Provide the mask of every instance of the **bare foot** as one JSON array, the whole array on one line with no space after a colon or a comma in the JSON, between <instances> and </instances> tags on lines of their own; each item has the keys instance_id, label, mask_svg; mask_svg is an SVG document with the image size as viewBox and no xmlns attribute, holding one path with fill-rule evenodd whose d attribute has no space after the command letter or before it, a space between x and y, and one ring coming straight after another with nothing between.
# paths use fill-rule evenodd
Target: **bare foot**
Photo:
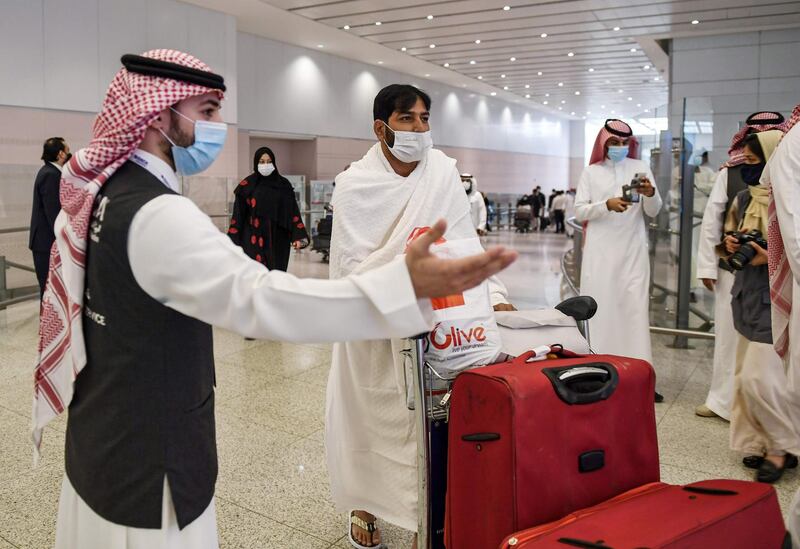
<instances>
[{"instance_id":1,"label":"bare foot","mask_svg":"<svg viewBox=\"0 0 800 549\"><path fill-rule=\"evenodd\" d=\"M376 527L372 532L355 524L350 525L352 535L356 542L365 547L377 547L381 545L381 536L380 531ZM357 510L351 513L366 523L373 523L377 520L375 516L365 511Z\"/></svg>"}]
</instances>

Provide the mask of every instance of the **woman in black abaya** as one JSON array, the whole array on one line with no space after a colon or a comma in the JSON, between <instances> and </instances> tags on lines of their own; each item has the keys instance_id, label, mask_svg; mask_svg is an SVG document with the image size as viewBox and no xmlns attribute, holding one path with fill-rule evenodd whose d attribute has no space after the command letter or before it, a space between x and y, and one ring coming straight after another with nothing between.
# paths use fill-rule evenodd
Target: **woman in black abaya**
<instances>
[{"instance_id":1,"label":"woman in black abaya","mask_svg":"<svg viewBox=\"0 0 800 549\"><path fill-rule=\"evenodd\" d=\"M239 183L235 191L234 211L230 223L228 234L232 241L243 249L248 256L265 265L271 270L287 271L291 248L300 249L308 245L309 237L304 225L291 183L279 174L273 153L267 146L257 149L254 158L253 173Z\"/></svg>"}]
</instances>

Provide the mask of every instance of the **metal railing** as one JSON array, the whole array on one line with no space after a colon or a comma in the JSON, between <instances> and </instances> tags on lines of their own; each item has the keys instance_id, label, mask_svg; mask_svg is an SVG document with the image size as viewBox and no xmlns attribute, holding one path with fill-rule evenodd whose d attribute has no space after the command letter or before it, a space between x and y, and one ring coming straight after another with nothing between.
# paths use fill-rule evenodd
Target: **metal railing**
<instances>
[{"instance_id":1,"label":"metal railing","mask_svg":"<svg viewBox=\"0 0 800 549\"><path fill-rule=\"evenodd\" d=\"M580 295L580 274L583 246L583 227L573 218L569 218L566 222L574 231L574 239L573 248L564 253L561 260L561 268L564 279L570 291L576 295ZM656 326L650 326L650 332L654 334L669 335L686 338L703 339L715 339L715 334L710 331L713 326L713 318L693 306L690 311L705 322L700 330L681 329ZM659 285L654 285L657 289L666 295L671 291Z\"/></svg>"},{"instance_id":2,"label":"metal railing","mask_svg":"<svg viewBox=\"0 0 800 549\"><path fill-rule=\"evenodd\" d=\"M0 310L3 310L12 305L39 298L39 288L38 284L34 286L27 286L16 288L8 288L7 271L13 268L18 270L35 273L35 269L33 267L8 260L5 256L0 255ZM29 231L29 227L0 228L0 235L5 234L21 233Z\"/></svg>"}]
</instances>

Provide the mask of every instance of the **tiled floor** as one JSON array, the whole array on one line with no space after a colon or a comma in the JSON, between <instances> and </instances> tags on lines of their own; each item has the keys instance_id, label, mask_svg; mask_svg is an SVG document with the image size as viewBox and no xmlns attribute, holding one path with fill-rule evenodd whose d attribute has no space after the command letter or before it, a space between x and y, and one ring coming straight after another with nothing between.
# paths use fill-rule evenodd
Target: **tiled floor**
<instances>
[{"instance_id":1,"label":"tiled floor","mask_svg":"<svg viewBox=\"0 0 800 549\"><path fill-rule=\"evenodd\" d=\"M323 445L324 398L329 364L329 348L324 345L296 345L261 341L247 342L237 335L217 329L215 339L218 379L217 414L220 473L217 485L217 511L221 546L225 548L347 548L344 515L337 513L330 501ZM46 429L43 461L38 469L32 469L29 436L31 392L30 371L35 358L37 306L30 302L0 313L0 535L0 549L15 547L40 549L52 546L59 485L63 474L64 420L60 419ZM711 346L700 342L693 351L668 348L669 338L655 337L654 346L659 390L665 395L665 403L656 405L664 481L682 483L715 477L750 479L752 474L740 466L738 457L727 449L727 424L720 420L694 417L692 408L703 400L711 376ZM508 287L513 301L520 307L548 307L559 301L561 252L569 245L563 237L552 235L503 235L489 236L488 243L501 242L515 247L522 253L520 260L501 276ZM294 258L291 270L302 276L324 277L327 269L314 253L304 253ZM384 540L393 548L410 548L411 534L384 524ZM797 473L790 472L777 487L785 510L800 482Z\"/></svg>"}]
</instances>

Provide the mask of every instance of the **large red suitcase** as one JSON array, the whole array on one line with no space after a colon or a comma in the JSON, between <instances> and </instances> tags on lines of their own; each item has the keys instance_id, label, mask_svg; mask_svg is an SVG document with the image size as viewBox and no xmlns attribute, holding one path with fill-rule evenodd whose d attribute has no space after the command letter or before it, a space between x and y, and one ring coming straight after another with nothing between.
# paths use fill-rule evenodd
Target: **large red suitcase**
<instances>
[{"instance_id":1,"label":"large red suitcase","mask_svg":"<svg viewBox=\"0 0 800 549\"><path fill-rule=\"evenodd\" d=\"M447 491L446 546L450 549L483 549L497 547L509 533L556 520L570 513L599 503L633 488L660 480L654 405L654 371L647 362L635 359L603 355L578 356L529 363L532 354L525 354L513 361L464 372L455 381L451 399Z\"/></svg>"},{"instance_id":2,"label":"large red suitcase","mask_svg":"<svg viewBox=\"0 0 800 549\"><path fill-rule=\"evenodd\" d=\"M607 549L768 549L791 549L791 541L786 532L774 487L769 485L733 480L709 480L681 487L658 483L649 484L635 489L599 505L576 512L556 522L536 527L509 536L501 545L501 549L568 549L572 547Z\"/></svg>"}]
</instances>

